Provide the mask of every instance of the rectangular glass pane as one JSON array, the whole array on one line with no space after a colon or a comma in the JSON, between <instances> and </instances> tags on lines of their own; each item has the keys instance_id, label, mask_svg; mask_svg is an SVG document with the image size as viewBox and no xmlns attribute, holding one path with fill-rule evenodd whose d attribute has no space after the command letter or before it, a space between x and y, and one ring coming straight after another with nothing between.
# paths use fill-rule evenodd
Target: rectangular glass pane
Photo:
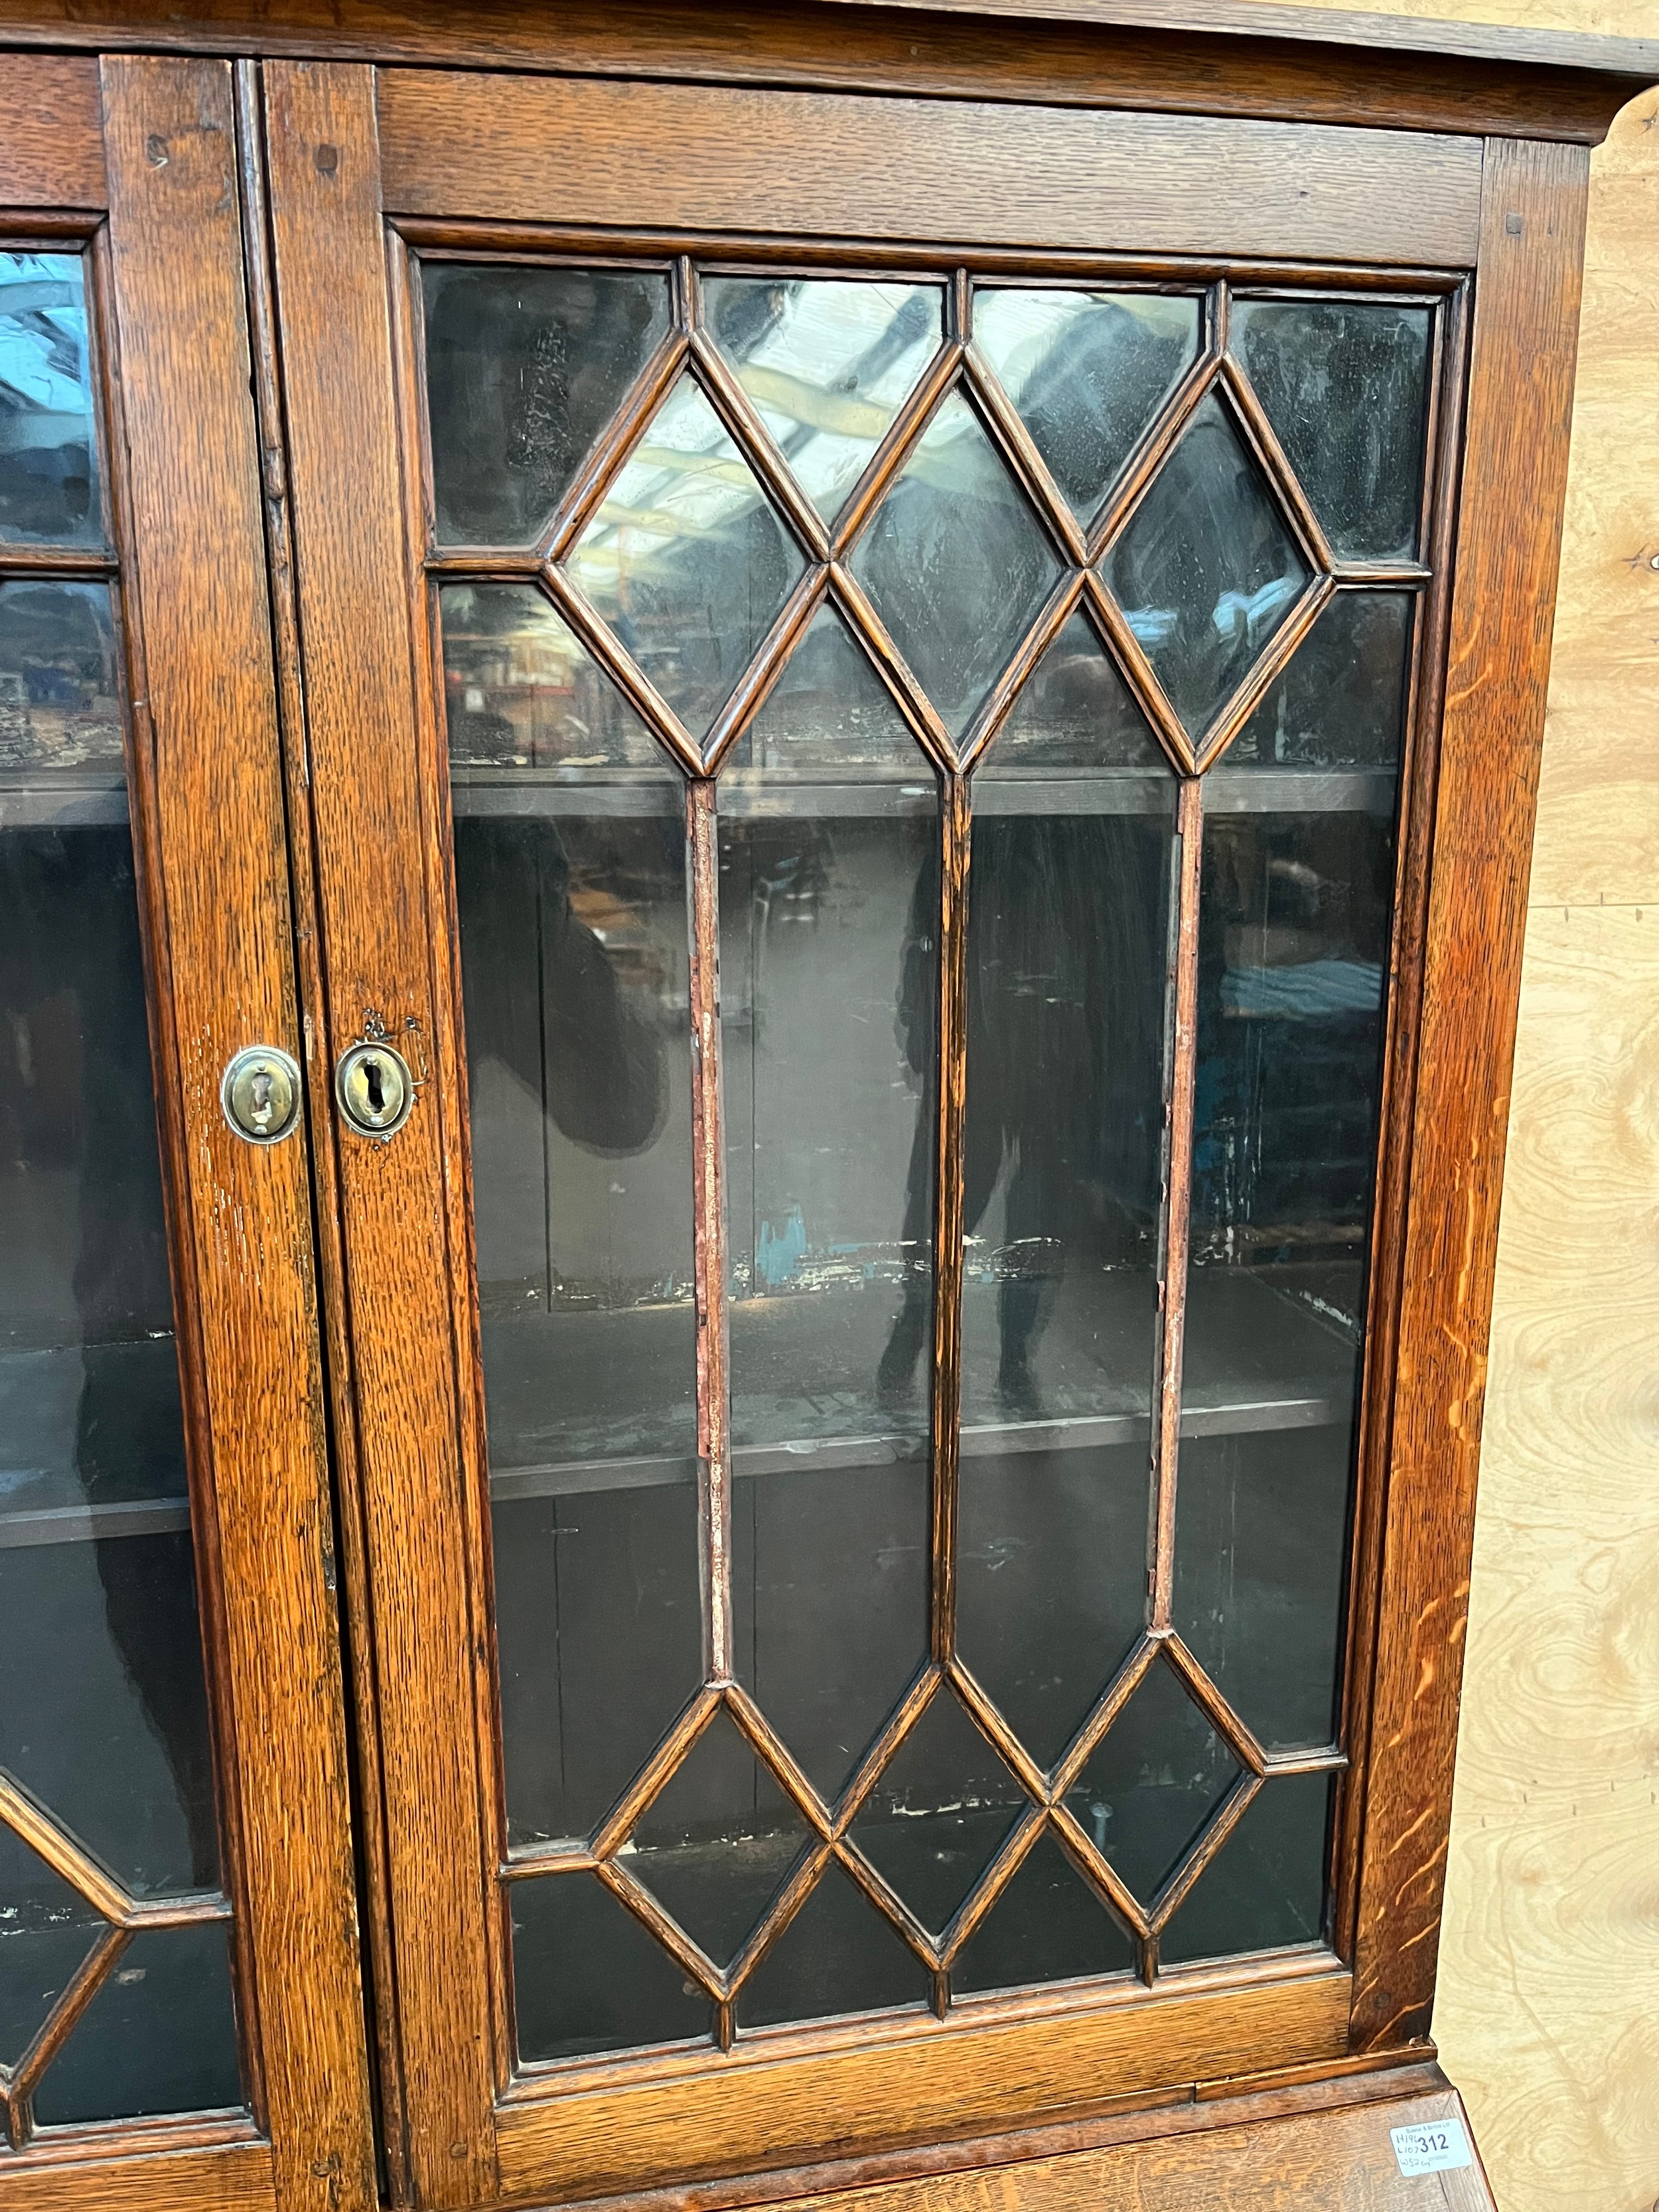
<instances>
[{"instance_id":1,"label":"rectangular glass pane","mask_svg":"<svg viewBox=\"0 0 1659 2212\"><path fill-rule=\"evenodd\" d=\"M509 1832L514 1843L584 1834L598 1821L700 1677L696 1545L696 1333L691 1246L690 1042L684 792L681 779L555 609L533 586L447 588L442 609L487 1422L493 1493Z\"/></svg>"},{"instance_id":2,"label":"rectangular glass pane","mask_svg":"<svg viewBox=\"0 0 1659 2212\"><path fill-rule=\"evenodd\" d=\"M106 584L18 577L0 586L0 1766L72 1844L137 1899L217 1888L219 1847L125 772L111 589ZM39 2125L234 2105L241 2097L224 1923L152 1931L125 1952L42 2077L33 2104ZM18 2064L106 1928L99 1912L0 1815L0 2063ZM34 307L20 307L14 257L0 264L0 358L4 358L5 268L13 266L12 309L58 329L79 280L42 276ZM18 443L6 466L40 464L46 445ZM18 438L46 435L28 415Z\"/></svg>"}]
</instances>

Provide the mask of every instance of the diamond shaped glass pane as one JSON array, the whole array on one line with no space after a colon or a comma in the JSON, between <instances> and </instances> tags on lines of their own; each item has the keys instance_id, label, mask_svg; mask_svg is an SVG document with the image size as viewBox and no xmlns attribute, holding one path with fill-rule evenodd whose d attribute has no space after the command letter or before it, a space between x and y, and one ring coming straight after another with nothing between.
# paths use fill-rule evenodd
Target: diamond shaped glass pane
<instances>
[{"instance_id":1,"label":"diamond shaped glass pane","mask_svg":"<svg viewBox=\"0 0 1659 2212\"><path fill-rule=\"evenodd\" d=\"M1261 473L1213 391L1204 399L1112 549L1108 580L1184 726L1196 738L1208 726L1283 623L1309 580L1309 571Z\"/></svg>"},{"instance_id":2,"label":"diamond shaped glass pane","mask_svg":"<svg viewBox=\"0 0 1659 2212\"><path fill-rule=\"evenodd\" d=\"M1413 598L1407 593L1340 591L1329 600L1289 663L1222 758L1222 769L1255 767L1300 769L1370 769L1385 772L1377 780L1376 808L1392 812L1394 777L1403 742Z\"/></svg>"},{"instance_id":3,"label":"diamond shaped glass pane","mask_svg":"<svg viewBox=\"0 0 1659 2212\"><path fill-rule=\"evenodd\" d=\"M102 1917L12 1832L0 1825L0 2066L15 2066L106 1926Z\"/></svg>"},{"instance_id":4,"label":"diamond shaped glass pane","mask_svg":"<svg viewBox=\"0 0 1659 2212\"><path fill-rule=\"evenodd\" d=\"M1130 1934L1079 1873L1051 1833L1045 1832L1037 1841L959 1957L951 1972L952 1991L960 1994L1126 1972L1135 1964Z\"/></svg>"},{"instance_id":5,"label":"diamond shaped glass pane","mask_svg":"<svg viewBox=\"0 0 1659 2212\"><path fill-rule=\"evenodd\" d=\"M594 1873L580 1872L538 1877L509 1886L518 2051L525 2061L548 2060L636 2046L705 2039L710 2032L710 2001L702 1988Z\"/></svg>"},{"instance_id":6,"label":"diamond shaped glass pane","mask_svg":"<svg viewBox=\"0 0 1659 2212\"><path fill-rule=\"evenodd\" d=\"M654 271L434 262L422 264L427 386L437 536L449 544L518 544L532 541L547 523L599 434L613 416L669 326L668 279Z\"/></svg>"},{"instance_id":7,"label":"diamond shaped glass pane","mask_svg":"<svg viewBox=\"0 0 1659 2212\"><path fill-rule=\"evenodd\" d=\"M1389 302L1318 300L1234 301L1231 340L1337 554L1355 558L1412 558L1418 550L1432 311L1425 307Z\"/></svg>"},{"instance_id":8,"label":"diamond shaped glass pane","mask_svg":"<svg viewBox=\"0 0 1659 2212\"><path fill-rule=\"evenodd\" d=\"M636 662L696 735L702 736L754 655L804 568L804 556L700 387L683 375L652 421L569 557L568 572L622 640Z\"/></svg>"},{"instance_id":9,"label":"diamond shaped glass pane","mask_svg":"<svg viewBox=\"0 0 1659 2212\"><path fill-rule=\"evenodd\" d=\"M942 341L943 292L938 285L726 276L704 280L704 320L781 449L799 483L827 521L832 521Z\"/></svg>"},{"instance_id":10,"label":"diamond shaped glass pane","mask_svg":"<svg viewBox=\"0 0 1659 2212\"><path fill-rule=\"evenodd\" d=\"M621 782L669 784L678 793L680 776L641 720L547 597L532 584L465 584L445 585L441 595L449 761L453 782L465 788L477 770L531 771L538 787L550 781L587 787Z\"/></svg>"},{"instance_id":11,"label":"diamond shaped glass pane","mask_svg":"<svg viewBox=\"0 0 1659 2212\"><path fill-rule=\"evenodd\" d=\"M1156 780L1147 804L1154 811L1164 811L1170 763L1116 665L1108 655L1086 616L1074 612L1046 650L976 771L976 785L1021 777L1022 774L1117 769L1152 771Z\"/></svg>"},{"instance_id":12,"label":"diamond shaped glass pane","mask_svg":"<svg viewBox=\"0 0 1659 2212\"><path fill-rule=\"evenodd\" d=\"M222 1921L138 1930L96 1990L44 2075L34 2099L34 2117L41 2127L236 2107L246 2105L240 2075L231 1972L229 1923Z\"/></svg>"},{"instance_id":13,"label":"diamond shaped glass pane","mask_svg":"<svg viewBox=\"0 0 1659 2212\"><path fill-rule=\"evenodd\" d=\"M655 1896L718 1966L729 1966L811 1838L804 1820L723 1711L719 1712L641 1817L623 1851L626 1869Z\"/></svg>"},{"instance_id":14,"label":"diamond shaped glass pane","mask_svg":"<svg viewBox=\"0 0 1659 2212\"><path fill-rule=\"evenodd\" d=\"M1062 571L1049 540L975 410L960 392L952 392L937 410L853 556L853 564L890 633L953 737L959 737L1036 619Z\"/></svg>"},{"instance_id":15,"label":"diamond shaped glass pane","mask_svg":"<svg viewBox=\"0 0 1659 2212\"><path fill-rule=\"evenodd\" d=\"M821 605L756 717L721 769L721 811L733 800L739 813L746 797L758 805L763 790L775 794L781 805L792 788L800 792L813 811L828 811L825 786L903 784L931 814L937 793L933 767L840 611L828 601Z\"/></svg>"},{"instance_id":16,"label":"diamond shaped glass pane","mask_svg":"<svg viewBox=\"0 0 1659 2212\"><path fill-rule=\"evenodd\" d=\"M745 2028L927 2003L931 1986L927 1970L892 1926L842 1869L831 1862L824 1869L807 1900L742 1987L737 2002L738 2026Z\"/></svg>"},{"instance_id":17,"label":"diamond shaped glass pane","mask_svg":"<svg viewBox=\"0 0 1659 2212\"><path fill-rule=\"evenodd\" d=\"M925 1927L936 1935L942 1932L983 1873L1027 1804L1023 1791L1008 1768L951 1693L942 1687L902 1744L851 1826L850 1836Z\"/></svg>"},{"instance_id":18,"label":"diamond shaped glass pane","mask_svg":"<svg viewBox=\"0 0 1659 2212\"><path fill-rule=\"evenodd\" d=\"M1243 1770L1166 1662L1156 1660L1066 1797L1067 1807L1138 1899L1148 1905L1182 1863Z\"/></svg>"},{"instance_id":19,"label":"diamond shaped glass pane","mask_svg":"<svg viewBox=\"0 0 1659 2212\"><path fill-rule=\"evenodd\" d=\"M1074 512L1085 525L1095 516L1128 458L1181 376L1197 357L1201 335L1200 302L1196 299L1146 294L988 288L975 295L974 330L976 346L993 367Z\"/></svg>"}]
</instances>

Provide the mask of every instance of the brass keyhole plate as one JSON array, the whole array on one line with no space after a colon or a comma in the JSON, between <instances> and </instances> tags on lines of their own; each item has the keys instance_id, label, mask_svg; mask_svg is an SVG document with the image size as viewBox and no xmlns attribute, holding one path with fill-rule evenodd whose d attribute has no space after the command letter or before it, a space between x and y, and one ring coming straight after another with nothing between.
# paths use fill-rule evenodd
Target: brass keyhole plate
<instances>
[{"instance_id":1,"label":"brass keyhole plate","mask_svg":"<svg viewBox=\"0 0 1659 2212\"><path fill-rule=\"evenodd\" d=\"M411 1071L402 1055L389 1044L371 1041L352 1045L342 1056L336 1069L336 1096L343 1118L356 1133L368 1137L387 1139L404 1126L416 1102L416 1087Z\"/></svg>"},{"instance_id":2,"label":"brass keyhole plate","mask_svg":"<svg viewBox=\"0 0 1659 2212\"><path fill-rule=\"evenodd\" d=\"M297 1127L301 1096L301 1073L295 1059L281 1048L262 1045L244 1048L231 1058L222 1079L221 1098L227 1121L234 1133L246 1142L262 1146L280 1142Z\"/></svg>"}]
</instances>

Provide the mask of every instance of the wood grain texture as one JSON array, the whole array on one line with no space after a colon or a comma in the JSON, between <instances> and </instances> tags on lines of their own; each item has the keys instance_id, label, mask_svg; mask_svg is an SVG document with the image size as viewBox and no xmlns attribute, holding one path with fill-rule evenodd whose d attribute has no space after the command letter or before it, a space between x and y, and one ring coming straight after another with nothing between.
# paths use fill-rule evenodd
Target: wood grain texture
<instances>
[{"instance_id":1,"label":"wood grain texture","mask_svg":"<svg viewBox=\"0 0 1659 2212\"><path fill-rule=\"evenodd\" d=\"M103 148L98 64L94 56L29 56L8 59L3 81L7 106L6 128L0 138L0 208L100 210L107 205L107 184Z\"/></svg>"},{"instance_id":2,"label":"wood grain texture","mask_svg":"<svg viewBox=\"0 0 1659 2212\"><path fill-rule=\"evenodd\" d=\"M344 1729L306 1152L301 1139L256 1150L234 1137L218 1106L219 1073L234 1050L257 1041L297 1048L285 843L237 210L234 121L228 67L210 62L115 58L104 65L101 94L113 200L109 239L118 341L134 654L141 812L155 823L171 1005L171 1060L185 1139L184 1270L198 1354L223 1616L216 1641L232 1727L241 1896L254 1984L246 1990L282 2204L320 2212L373 2203L374 2185L360 1989Z\"/></svg>"},{"instance_id":3,"label":"wood grain texture","mask_svg":"<svg viewBox=\"0 0 1659 2212\"><path fill-rule=\"evenodd\" d=\"M553 13L532 0L470 0L434 11L414 0L133 0L95 9L85 0L0 0L0 26L7 40L112 51L161 46L185 51L276 54L785 85L1346 123L1359 118L1405 128L1598 140L1632 88L1630 52L1583 39L1528 40L1478 27L1399 21L1356 32L1352 21L1252 4L1208 12L1208 27L1170 37L1171 12L1134 9L993 13L921 7L747 4L714 9L684 0L617 8L612 0L573 0ZM1446 0L1407 1L1402 15L1438 16Z\"/></svg>"},{"instance_id":4,"label":"wood grain texture","mask_svg":"<svg viewBox=\"0 0 1659 2212\"><path fill-rule=\"evenodd\" d=\"M1244 1987L1149 1994L1125 1990L1091 2009L1038 2005L1024 2018L975 2022L969 2008L956 2008L945 2021L891 2022L843 2040L840 2051L777 2056L757 2038L719 2062L611 2091L558 2097L552 2076L524 2085L498 2116L502 2188L508 2196L554 2201L775 2166L842 2149L921 2142L1084 2110L1113 2096L1188 2085L1210 2075L1341 2054L1350 1998L1348 1976L1334 1970L1258 1978Z\"/></svg>"},{"instance_id":5,"label":"wood grain texture","mask_svg":"<svg viewBox=\"0 0 1659 2212\"><path fill-rule=\"evenodd\" d=\"M1495 141L1489 148L1433 854L1390 1471L1386 1505L1355 1961L1355 2041L1359 2047L1410 2040L1429 2031L1449 1820L1507 1098L1567 452L1588 161L1578 150Z\"/></svg>"},{"instance_id":6,"label":"wood grain texture","mask_svg":"<svg viewBox=\"0 0 1659 2212\"><path fill-rule=\"evenodd\" d=\"M353 1039L380 1028L397 1040L421 1085L416 1111L389 1143L342 1133L337 1157L379 1701L380 1766L368 1785L384 1789L408 2170L421 2201L436 2206L472 2202L494 2191L491 2055L484 1929L484 1852L475 1734L476 1562L464 1540L444 1170L441 1155L432 965L447 957L445 918L427 909L398 453L371 76L362 67L275 63L266 69L267 124L278 319L285 368L295 578L305 665L310 780L328 1005L317 1010L330 1066Z\"/></svg>"},{"instance_id":7,"label":"wood grain texture","mask_svg":"<svg viewBox=\"0 0 1659 2212\"><path fill-rule=\"evenodd\" d=\"M1323 2212L1416 2212L1425 2201L1421 2181L1401 2177L1390 2141L1391 2128L1463 2117L1456 2092L1442 2090L1330 2111L1250 2118L1227 2125L1223 2112L1205 2133L1167 2133L1151 2141L866 2189L856 2196L822 2195L801 2200L803 2212L1285 2212L1316 2206ZM1443 2174L1434 2197L1439 2212L1496 2212L1493 2199L1477 2166Z\"/></svg>"},{"instance_id":8,"label":"wood grain texture","mask_svg":"<svg viewBox=\"0 0 1659 2212\"><path fill-rule=\"evenodd\" d=\"M1220 118L1032 111L1013 106L584 80L482 79L454 72L386 70L378 82L386 207L397 214L523 222L690 227L1024 247L1318 258L1454 267L1472 263L1478 238L1480 152L1474 139Z\"/></svg>"},{"instance_id":9,"label":"wood grain texture","mask_svg":"<svg viewBox=\"0 0 1659 2212\"><path fill-rule=\"evenodd\" d=\"M274 2184L272 2149L268 2143L246 2142L216 2146L53 2161L32 2154L25 2160L0 2158L0 2212L269 2212L278 2203Z\"/></svg>"}]
</instances>

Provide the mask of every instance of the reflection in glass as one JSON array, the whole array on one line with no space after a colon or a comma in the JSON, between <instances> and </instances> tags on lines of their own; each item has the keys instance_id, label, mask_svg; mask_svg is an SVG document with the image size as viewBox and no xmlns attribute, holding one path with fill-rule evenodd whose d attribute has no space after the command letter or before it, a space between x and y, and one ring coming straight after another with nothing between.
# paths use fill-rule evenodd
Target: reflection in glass
<instances>
[{"instance_id":1,"label":"reflection in glass","mask_svg":"<svg viewBox=\"0 0 1659 2212\"><path fill-rule=\"evenodd\" d=\"M496 1583L510 1832L514 1840L586 1832L625 1784L698 1676L695 1487L695 1333L690 1203L689 1000L683 783L552 606L532 587L456 586L442 594L486 1407L495 1516Z\"/></svg>"},{"instance_id":2,"label":"reflection in glass","mask_svg":"<svg viewBox=\"0 0 1659 2212\"><path fill-rule=\"evenodd\" d=\"M0 539L93 545L103 541L89 365L83 260L78 254L0 252Z\"/></svg>"},{"instance_id":3,"label":"reflection in glass","mask_svg":"<svg viewBox=\"0 0 1659 2212\"><path fill-rule=\"evenodd\" d=\"M1094 518L1125 464L1178 380L1197 357L1202 325L1200 300L1162 295L981 287L974 298L975 341L1014 403L1066 500L1085 526Z\"/></svg>"},{"instance_id":4,"label":"reflection in glass","mask_svg":"<svg viewBox=\"0 0 1659 2212\"><path fill-rule=\"evenodd\" d=\"M1308 581L1309 573L1259 469L1213 391L1204 398L1113 548L1108 579L1170 699L1190 734L1200 736L1279 629Z\"/></svg>"},{"instance_id":5,"label":"reflection in glass","mask_svg":"<svg viewBox=\"0 0 1659 2212\"><path fill-rule=\"evenodd\" d=\"M1380 1093L1382 1029L1394 874L1394 775L1379 769L1353 778L1346 799L1323 769L1246 763L1206 799L1200 908L1192 1246L1188 1291L1176 1589L1176 1625L1243 1720L1269 1747L1328 1742L1334 1723ZM1297 747L1317 763L1338 750L1352 709L1346 681ZM1400 715L1398 664L1384 669L1374 723ZM1244 1403L1271 1406L1272 1426L1249 1435L1225 1409ZM1235 811L1256 785L1271 811Z\"/></svg>"},{"instance_id":6,"label":"reflection in glass","mask_svg":"<svg viewBox=\"0 0 1659 2212\"><path fill-rule=\"evenodd\" d=\"M1327 1852L1334 1782L1328 1773L1270 1777L1176 1912L1161 1938L1162 1962L1171 1965L1321 1941L1324 1936Z\"/></svg>"},{"instance_id":7,"label":"reflection in glass","mask_svg":"<svg viewBox=\"0 0 1659 2212\"><path fill-rule=\"evenodd\" d=\"M534 538L549 520L594 441L617 411L669 326L668 280L662 272L618 269L539 268L520 264L472 264L428 259L422 265L428 400L437 538L451 544L522 544Z\"/></svg>"},{"instance_id":8,"label":"reflection in glass","mask_svg":"<svg viewBox=\"0 0 1659 2212\"><path fill-rule=\"evenodd\" d=\"M1407 593L1340 591L1328 602L1284 672L1274 682L1224 757L1224 769L1255 765L1336 769L1395 769L1401 753L1414 599Z\"/></svg>"},{"instance_id":9,"label":"reflection in glass","mask_svg":"<svg viewBox=\"0 0 1659 2212\"><path fill-rule=\"evenodd\" d=\"M80 2018L34 2095L34 2112L40 2128L159 2114L240 2108L243 2104L237 2058L228 1922L220 1921L137 1932Z\"/></svg>"},{"instance_id":10,"label":"reflection in glass","mask_svg":"<svg viewBox=\"0 0 1659 2212\"><path fill-rule=\"evenodd\" d=\"M1061 632L975 775L969 902L958 1625L962 1650L1038 1759L1053 1761L1105 1686L1142 1626L1150 1407L1157 1323L1165 1024L1176 779L1089 624L1079 615Z\"/></svg>"},{"instance_id":11,"label":"reflection in glass","mask_svg":"<svg viewBox=\"0 0 1659 2212\"><path fill-rule=\"evenodd\" d=\"M710 276L702 286L705 321L788 462L794 477L827 521L832 521L942 341L943 292L938 285L763 277Z\"/></svg>"},{"instance_id":12,"label":"reflection in glass","mask_svg":"<svg viewBox=\"0 0 1659 2212\"><path fill-rule=\"evenodd\" d=\"M1241 1774L1239 1764L1167 1662L1156 1659L1066 1796L1067 1807L1141 1905L1149 1905L1182 1865Z\"/></svg>"},{"instance_id":13,"label":"reflection in glass","mask_svg":"<svg viewBox=\"0 0 1659 2212\"><path fill-rule=\"evenodd\" d=\"M822 610L720 781L721 1038L726 1141L738 1671L818 1787L833 1796L921 1662L926 1644L927 1389L917 1361L931 1333L937 1006L938 804L935 775L840 616Z\"/></svg>"},{"instance_id":14,"label":"reflection in glass","mask_svg":"<svg viewBox=\"0 0 1659 2212\"><path fill-rule=\"evenodd\" d=\"M713 1720L638 1822L626 1850L627 1871L656 1897L717 1966L729 1968L811 1838L805 1822L723 1711Z\"/></svg>"},{"instance_id":15,"label":"reflection in glass","mask_svg":"<svg viewBox=\"0 0 1659 2212\"><path fill-rule=\"evenodd\" d=\"M1040 1837L960 1956L951 1972L952 1993L957 1996L1079 1978L1127 1972L1134 1964L1133 1945L1125 1927L1084 1879L1051 1833Z\"/></svg>"},{"instance_id":16,"label":"reflection in glass","mask_svg":"<svg viewBox=\"0 0 1659 2212\"><path fill-rule=\"evenodd\" d=\"M1382 301L1236 299L1231 312L1231 342L1339 557L1413 559L1417 552L1422 496L1431 309Z\"/></svg>"},{"instance_id":17,"label":"reflection in glass","mask_svg":"<svg viewBox=\"0 0 1659 2212\"><path fill-rule=\"evenodd\" d=\"M569 573L660 693L696 736L702 736L764 639L804 567L804 556L702 390L685 374L659 410L569 557Z\"/></svg>"},{"instance_id":18,"label":"reflection in glass","mask_svg":"<svg viewBox=\"0 0 1659 2212\"><path fill-rule=\"evenodd\" d=\"M1027 1806L1024 1791L951 1692L941 1687L902 1742L852 1824L849 1836L924 1927L939 1937L966 1900Z\"/></svg>"},{"instance_id":19,"label":"reflection in glass","mask_svg":"<svg viewBox=\"0 0 1659 2212\"><path fill-rule=\"evenodd\" d=\"M954 738L961 734L1038 615L1062 571L1048 538L975 410L959 391L953 391L938 409L853 554L852 564L897 647Z\"/></svg>"}]
</instances>

